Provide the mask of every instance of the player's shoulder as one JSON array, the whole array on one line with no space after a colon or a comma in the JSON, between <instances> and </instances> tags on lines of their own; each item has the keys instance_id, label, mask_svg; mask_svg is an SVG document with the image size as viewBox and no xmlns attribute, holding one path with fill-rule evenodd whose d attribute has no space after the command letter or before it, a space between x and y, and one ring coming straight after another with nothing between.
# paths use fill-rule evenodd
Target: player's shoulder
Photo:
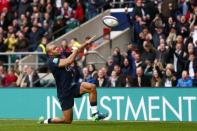
<instances>
[{"instance_id":1,"label":"player's shoulder","mask_svg":"<svg viewBox=\"0 0 197 131\"><path fill-rule=\"evenodd\" d=\"M58 65L60 60L60 58L56 57L49 57L48 60L47 64L48 63L50 65Z\"/></svg>"}]
</instances>

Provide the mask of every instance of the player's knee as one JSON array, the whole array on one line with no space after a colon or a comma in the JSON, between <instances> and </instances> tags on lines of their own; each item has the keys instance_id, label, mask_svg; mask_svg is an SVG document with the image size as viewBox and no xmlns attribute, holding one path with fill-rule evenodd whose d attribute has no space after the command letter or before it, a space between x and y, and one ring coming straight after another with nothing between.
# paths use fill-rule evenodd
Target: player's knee
<instances>
[{"instance_id":1,"label":"player's knee","mask_svg":"<svg viewBox=\"0 0 197 131\"><path fill-rule=\"evenodd\" d=\"M82 87L86 88L87 87L87 83L83 82L81 84Z\"/></svg>"},{"instance_id":2,"label":"player's knee","mask_svg":"<svg viewBox=\"0 0 197 131\"><path fill-rule=\"evenodd\" d=\"M63 119L62 122L66 124L71 124L72 122L72 120Z\"/></svg>"}]
</instances>

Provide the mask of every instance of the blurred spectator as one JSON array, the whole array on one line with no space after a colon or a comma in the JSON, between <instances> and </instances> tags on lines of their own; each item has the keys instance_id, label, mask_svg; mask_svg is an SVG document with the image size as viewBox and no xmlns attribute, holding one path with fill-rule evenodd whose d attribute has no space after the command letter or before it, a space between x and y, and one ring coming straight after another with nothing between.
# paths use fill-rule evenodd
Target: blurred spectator
<instances>
[{"instance_id":1,"label":"blurred spectator","mask_svg":"<svg viewBox=\"0 0 197 131\"><path fill-rule=\"evenodd\" d=\"M194 45L193 43L189 43L188 45L184 45L188 47L184 47L187 49L185 49L187 54L188 55L192 54L197 55L197 49ZM189 58L189 57L188 56L188 58Z\"/></svg>"},{"instance_id":2,"label":"blurred spectator","mask_svg":"<svg viewBox=\"0 0 197 131\"><path fill-rule=\"evenodd\" d=\"M73 38L70 43L73 50L74 49L75 49L79 47L80 45L81 47L81 45L77 38Z\"/></svg>"},{"instance_id":3,"label":"blurred spectator","mask_svg":"<svg viewBox=\"0 0 197 131\"><path fill-rule=\"evenodd\" d=\"M45 25L43 24L49 24L47 25L51 28L52 27L54 22L51 17L49 13L47 12L45 12L43 18L42 22L44 22L41 24Z\"/></svg>"},{"instance_id":4,"label":"blurred spectator","mask_svg":"<svg viewBox=\"0 0 197 131\"><path fill-rule=\"evenodd\" d=\"M162 25L159 25L159 27L156 27L154 32L153 35L153 44L155 48L158 48L160 41L161 38L165 38L164 32L162 31L164 31Z\"/></svg>"},{"instance_id":5,"label":"blurred spectator","mask_svg":"<svg viewBox=\"0 0 197 131\"><path fill-rule=\"evenodd\" d=\"M185 62L187 55L185 51L183 49L182 37L180 36L177 37L177 42L175 46L175 49L171 48L170 57L174 66L174 70L176 74L176 75L179 79L181 77L181 73L184 68Z\"/></svg>"},{"instance_id":6,"label":"blurred spectator","mask_svg":"<svg viewBox=\"0 0 197 131\"><path fill-rule=\"evenodd\" d=\"M29 44L28 51L35 51L39 43L40 37L41 39L43 35L41 31L37 25L36 25L32 27L31 30L31 31L29 35Z\"/></svg>"},{"instance_id":7,"label":"blurred spectator","mask_svg":"<svg viewBox=\"0 0 197 131\"><path fill-rule=\"evenodd\" d=\"M76 5L75 9L74 18L80 22L81 23L83 23L85 19L84 8L81 2L79 1L81 0L76 0Z\"/></svg>"},{"instance_id":8,"label":"blurred spectator","mask_svg":"<svg viewBox=\"0 0 197 131\"><path fill-rule=\"evenodd\" d=\"M178 7L181 12L182 15L186 15L189 9L188 5L186 0L180 0L178 4Z\"/></svg>"},{"instance_id":9,"label":"blurred spectator","mask_svg":"<svg viewBox=\"0 0 197 131\"><path fill-rule=\"evenodd\" d=\"M4 19L7 26L6 27L12 24L12 20L14 19L13 14L7 9L10 7L4 7L2 13L5 17ZM6 28L6 30L7 30L7 29Z\"/></svg>"},{"instance_id":10,"label":"blurred spectator","mask_svg":"<svg viewBox=\"0 0 197 131\"><path fill-rule=\"evenodd\" d=\"M87 66L89 74L92 76L92 75L96 70L96 68L94 64L90 64Z\"/></svg>"},{"instance_id":11,"label":"blurred spectator","mask_svg":"<svg viewBox=\"0 0 197 131\"><path fill-rule=\"evenodd\" d=\"M141 61L141 56L139 52L136 52L134 49L132 52L128 54L128 57L131 64L131 70L132 68L131 72L131 76L132 78L136 78L136 68L141 67L145 68L144 67L144 64L142 60Z\"/></svg>"},{"instance_id":12,"label":"blurred spectator","mask_svg":"<svg viewBox=\"0 0 197 131\"><path fill-rule=\"evenodd\" d=\"M55 33L54 37L55 39L64 34L65 33L64 29L61 28L64 26L64 22L62 17L60 16L58 16L53 28L53 32Z\"/></svg>"},{"instance_id":13,"label":"blurred spectator","mask_svg":"<svg viewBox=\"0 0 197 131\"><path fill-rule=\"evenodd\" d=\"M46 52L46 46L48 43L48 39L46 37L42 37L41 43L39 44L37 48L37 52L44 53L39 55L38 56L38 60L40 63L44 63L44 65L40 66L38 70L40 73L44 73L47 72L47 68L48 68L46 63L47 59Z\"/></svg>"},{"instance_id":14,"label":"blurred spectator","mask_svg":"<svg viewBox=\"0 0 197 131\"><path fill-rule=\"evenodd\" d=\"M129 59L128 58L124 58L122 70L122 74L123 76L127 76L130 75L131 69L130 62L129 64Z\"/></svg>"},{"instance_id":15,"label":"blurred spectator","mask_svg":"<svg viewBox=\"0 0 197 131\"><path fill-rule=\"evenodd\" d=\"M7 46L4 44L3 37L0 33L0 52L2 53L7 51ZM0 58L0 62L6 62L7 60L7 56L5 55L1 55Z\"/></svg>"},{"instance_id":16,"label":"blurred spectator","mask_svg":"<svg viewBox=\"0 0 197 131\"><path fill-rule=\"evenodd\" d=\"M153 65L154 66L152 62L149 60L145 60L144 76L145 74L150 80L153 74L153 67L154 69Z\"/></svg>"},{"instance_id":17,"label":"blurred spectator","mask_svg":"<svg viewBox=\"0 0 197 131\"><path fill-rule=\"evenodd\" d=\"M90 78L91 80L91 76L90 75L87 67L84 67L82 70L82 80L81 78L80 82L88 82L89 80Z\"/></svg>"},{"instance_id":18,"label":"blurred spectator","mask_svg":"<svg viewBox=\"0 0 197 131\"><path fill-rule=\"evenodd\" d=\"M143 6L142 0L136 0L136 7L134 9L134 14L140 17L144 20L146 19L146 14L145 10Z\"/></svg>"},{"instance_id":19,"label":"blurred spectator","mask_svg":"<svg viewBox=\"0 0 197 131\"><path fill-rule=\"evenodd\" d=\"M96 81L96 86L99 87L107 87L108 85L107 86L108 82L108 81L107 77L106 79L104 73L102 69L101 68L98 72L98 77Z\"/></svg>"},{"instance_id":20,"label":"blurred spectator","mask_svg":"<svg viewBox=\"0 0 197 131\"><path fill-rule=\"evenodd\" d=\"M162 86L167 87L175 87L176 85L176 78L173 73L173 69L171 68L166 68L166 70L163 76L162 81Z\"/></svg>"},{"instance_id":21,"label":"blurred spectator","mask_svg":"<svg viewBox=\"0 0 197 131\"><path fill-rule=\"evenodd\" d=\"M0 25L5 31L7 27L8 26L5 20L5 15L6 14L2 13L0 15Z\"/></svg>"},{"instance_id":22,"label":"blurred spectator","mask_svg":"<svg viewBox=\"0 0 197 131\"><path fill-rule=\"evenodd\" d=\"M197 74L197 61L194 54L189 54L189 59L186 64L186 69L189 73L189 78L190 76L193 80L195 77L196 72Z\"/></svg>"},{"instance_id":23,"label":"blurred spectator","mask_svg":"<svg viewBox=\"0 0 197 131\"><path fill-rule=\"evenodd\" d=\"M46 37L42 37L41 43L38 45L37 50L39 52L43 53L43 55L39 55L39 62L46 62L47 59L46 56L47 58L46 53L46 46L48 43L48 41Z\"/></svg>"},{"instance_id":24,"label":"blurred spectator","mask_svg":"<svg viewBox=\"0 0 197 131\"><path fill-rule=\"evenodd\" d=\"M165 33L164 31L165 35L168 35L169 32L172 32L176 34L175 35L177 34L175 33L176 31L177 27L176 22L172 17L168 17L168 19L166 23L166 26L164 28ZM175 30L172 30L173 29Z\"/></svg>"},{"instance_id":25,"label":"blurred spectator","mask_svg":"<svg viewBox=\"0 0 197 131\"><path fill-rule=\"evenodd\" d=\"M107 70L105 67L102 67L101 69L103 72L104 77L108 79Z\"/></svg>"},{"instance_id":26,"label":"blurred spectator","mask_svg":"<svg viewBox=\"0 0 197 131\"><path fill-rule=\"evenodd\" d=\"M88 20L94 17L94 15L95 17L97 13L95 5L96 4L96 0L86 0L85 5L85 9L86 7L85 12L86 16L85 14L87 20Z\"/></svg>"},{"instance_id":27,"label":"blurred spectator","mask_svg":"<svg viewBox=\"0 0 197 131\"><path fill-rule=\"evenodd\" d=\"M107 60L106 66L107 68L107 75L110 76L114 68L113 58L111 57L110 56Z\"/></svg>"},{"instance_id":28,"label":"blurred spectator","mask_svg":"<svg viewBox=\"0 0 197 131\"><path fill-rule=\"evenodd\" d=\"M188 72L184 70L182 73L182 78L178 79L177 87L192 87L193 85L193 83L191 77L188 76Z\"/></svg>"},{"instance_id":29,"label":"blurred spectator","mask_svg":"<svg viewBox=\"0 0 197 131\"><path fill-rule=\"evenodd\" d=\"M107 86L108 85L107 87L118 87L118 86L120 82L119 80L118 82L118 77L116 72L114 71L112 71L110 76L109 79Z\"/></svg>"},{"instance_id":30,"label":"blurred spectator","mask_svg":"<svg viewBox=\"0 0 197 131\"><path fill-rule=\"evenodd\" d=\"M153 71L153 75L151 81L151 87L161 87L162 83L162 79L160 74L162 73L159 73L159 71L155 69Z\"/></svg>"},{"instance_id":31,"label":"blurred spectator","mask_svg":"<svg viewBox=\"0 0 197 131\"><path fill-rule=\"evenodd\" d=\"M66 21L71 19L73 16L73 9L70 7L68 2L64 2L63 4L63 8L61 10L61 15L64 16L64 17Z\"/></svg>"},{"instance_id":32,"label":"blurred spectator","mask_svg":"<svg viewBox=\"0 0 197 131\"><path fill-rule=\"evenodd\" d=\"M97 73L96 70L94 73L90 74L87 67L84 67L82 70L82 76L83 74L82 81L85 82L94 83L95 85L96 81Z\"/></svg>"},{"instance_id":33,"label":"blurred spectator","mask_svg":"<svg viewBox=\"0 0 197 131\"><path fill-rule=\"evenodd\" d=\"M18 78L16 82L16 86L19 87L26 87L27 85L27 83L25 83L25 79L27 76L27 72L28 66L26 65L24 65L22 69L22 71L19 71Z\"/></svg>"},{"instance_id":34,"label":"blurred spectator","mask_svg":"<svg viewBox=\"0 0 197 131\"><path fill-rule=\"evenodd\" d=\"M17 34L18 38L16 45L16 51L19 52L23 52L27 51L28 46L28 42L27 38L25 38L24 34L22 32L18 32Z\"/></svg>"},{"instance_id":35,"label":"blurred spectator","mask_svg":"<svg viewBox=\"0 0 197 131\"><path fill-rule=\"evenodd\" d=\"M56 0L55 4L56 4L57 9L60 10L62 6L62 2L63 4L62 0Z\"/></svg>"},{"instance_id":36,"label":"blurred spectator","mask_svg":"<svg viewBox=\"0 0 197 131\"><path fill-rule=\"evenodd\" d=\"M159 12L158 7L157 9L159 2L158 4L158 0L153 0L155 1L144 1L146 2L144 6L144 9L146 13L146 18L148 22L152 22L150 21L153 20L156 14L160 13Z\"/></svg>"},{"instance_id":37,"label":"blurred spectator","mask_svg":"<svg viewBox=\"0 0 197 131\"><path fill-rule=\"evenodd\" d=\"M175 11L177 8L177 6L178 0L164 0L162 3L161 8L161 12L163 16L165 19L169 17L171 17L175 18Z\"/></svg>"},{"instance_id":38,"label":"blurred spectator","mask_svg":"<svg viewBox=\"0 0 197 131\"><path fill-rule=\"evenodd\" d=\"M122 65L124 57L123 59L123 55L122 57L120 50L118 47L115 47L113 51L113 56L112 54L113 60L114 65L115 64Z\"/></svg>"},{"instance_id":39,"label":"blurred spectator","mask_svg":"<svg viewBox=\"0 0 197 131\"><path fill-rule=\"evenodd\" d=\"M29 65L26 71L27 71L27 74L24 81L23 86L26 87L40 87L41 86L40 83L38 73L31 67Z\"/></svg>"},{"instance_id":40,"label":"blurred spectator","mask_svg":"<svg viewBox=\"0 0 197 131\"><path fill-rule=\"evenodd\" d=\"M147 41L149 44L152 39L152 35L148 29L149 28L144 27L142 31L141 33L140 31L139 37L140 41L139 39L138 45L138 49L141 50L142 49L143 51L143 41Z\"/></svg>"},{"instance_id":41,"label":"blurred spectator","mask_svg":"<svg viewBox=\"0 0 197 131\"><path fill-rule=\"evenodd\" d=\"M197 25L193 27L195 28L194 29L192 37L193 38L193 42L197 47ZM197 20L197 15L195 17ZM196 9L197 11L197 6Z\"/></svg>"},{"instance_id":42,"label":"blurred spectator","mask_svg":"<svg viewBox=\"0 0 197 131\"><path fill-rule=\"evenodd\" d=\"M142 67L137 67L136 69L136 73L137 77L133 79L132 80L132 87L150 87L151 86L150 79L148 79L148 77L144 75L144 72Z\"/></svg>"},{"instance_id":43,"label":"blurred spectator","mask_svg":"<svg viewBox=\"0 0 197 131\"><path fill-rule=\"evenodd\" d=\"M169 30L168 34L167 35L167 39L166 40L167 46L172 47L172 46L176 41L177 36L177 32L175 27L171 27Z\"/></svg>"},{"instance_id":44,"label":"blurred spectator","mask_svg":"<svg viewBox=\"0 0 197 131\"><path fill-rule=\"evenodd\" d=\"M189 34L189 24L186 20L185 16L183 15L179 17L181 18L180 19L177 24L177 28L179 33L180 34L185 37L187 37Z\"/></svg>"},{"instance_id":45,"label":"blurred spectator","mask_svg":"<svg viewBox=\"0 0 197 131\"><path fill-rule=\"evenodd\" d=\"M115 66L114 64L114 68L113 71L115 71L118 78L117 81L118 81L117 86L120 87L125 87L125 83L123 73L122 75L122 70L120 66L121 65L116 64Z\"/></svg>"},{"instance_id":46,"label":"blurred spectator","mask_svg":"<svg viewBox=\"0 0 197 131\"><path fill-rule=\"evenodd\" d=\"M0 87L4 86L3 85L3 81L5 76L4 71L4 69L2 65L0 65Z\"/></svg>"},{"instance_id":47,"label":"blurred spectator","mask_svg":"<svg viewBox=\"0 0 197 131\"><path fill-rule=\"evenodd\" d=\"M9 0L1 0L0 3L0 13L2 13L4 7L5 8L10 8L10 5Z\"/></svg>"},{"instance_id":48,"label":"blurred spectator","mask_svg":"<svg viewBox=\"0 0 197 131\"><path fill-rule=\"evenodd\" d=\"M12 68L10 69L9 69L7 74L5 76L3 80L3 86L6 87L15 87L16 86L17 76L16 77L15 72L13 68Z\"/></svg>"},{"instance_id":49,"label":"blurred spectator","mask_svg":"<svg viewBox=\"0 0 197 131\"><path fill-rule=\"evenodd\" d=\"M132 80L131 76L128 75L124 77L125 85L125 87L129 88L132 87Z\"/></svg>"},{"instance_id":50,"label":"blurred spectator","mask_svg":"<svg viewBox=\"0 0 197 131\"><path fill-rule=\"evenodd\" d=\"M169 50L166 48L164 39L160 39L160 43L156 52L156 59L164 66L166 66L166 63L170 61L168 60L169 58Z\"/></svg>"},{"instance_id":51,"label":"blurred spectator","mask_svg":"<svg viewBox=\"0 0 197 131\"><path fill-rule=\"evenodd\" d=\"M13 34L9 34L7 39L4 40L4 42L7 46L8 47L8 51L14 52L16 47L17 41L18 41L14 33Z\"/></svg>"},{"instance_id":52,"label":"blurred spectator","mask_svg":"<svg viewBox=\"0 0 197 131\"><path fill-rule=\"evenodd\" d=\"M141 57L143 62L145 62L145 60L150 60L152 62L155 60L156 56L156 52L154 48L152 47L151 43L147 42L149 41L144 41L143 46L144 51L143 52Z\"/></svg>"},{"instance_id":53,"label":"blurred spectator","mask_svg":"<svg viewBox=\"0 0 197 131\"><path fill-rule=\"evenodd\" d=\"M21 14L25 14L30 11L29 8L30 10L30 5L28 0L21 0L19 1L18 10L18 15L21 16Z\"/></svg>"}]
</instances>

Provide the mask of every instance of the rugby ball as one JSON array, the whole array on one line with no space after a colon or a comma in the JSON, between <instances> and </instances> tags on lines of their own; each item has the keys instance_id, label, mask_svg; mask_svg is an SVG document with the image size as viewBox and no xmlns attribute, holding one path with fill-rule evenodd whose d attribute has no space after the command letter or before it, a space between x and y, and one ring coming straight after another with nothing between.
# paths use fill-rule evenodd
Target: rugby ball
<instances>
[{"instance_id":1,"label":"rugby ball","mask_svg":"<svg viewBox=\"0 0 197 131\"><path fill-rule=\"evenodd\" d=\"M113 28L111 27L116 27L119 23L117 18L112 16L104 16L102 19L103 23L108 27Z\"/></svg>"}]
</instances>

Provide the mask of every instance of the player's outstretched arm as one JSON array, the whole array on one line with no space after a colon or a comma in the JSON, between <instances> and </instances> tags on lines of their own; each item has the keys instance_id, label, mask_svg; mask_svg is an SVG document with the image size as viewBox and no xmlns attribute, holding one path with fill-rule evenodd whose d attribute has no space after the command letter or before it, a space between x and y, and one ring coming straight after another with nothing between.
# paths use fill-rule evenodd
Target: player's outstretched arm
<instances>
[{"instance_id":1,"label":"player's outstretched arm","mask_svg":"<svg viewBox=\"0 0 197 131\"><path fill-rule=\"evenodd\" d=\"M68 66L73 63L77 55L82 51L83 51L86 46L90 43L92 42L90 41L94 41L92 40L96 37L94 36L92 37L83 43L78 49L74 50L72 54L68 57L64 59L60 59L59 64L59 65L57 66L62 67Z\"/></svg>"},{"instance_id":2,"label":"player's outstretched arm","mask_svg":"<svg viewBox=\"0 0 197 131\"><path fill-rule=\"evenodd\" d=\"M95 35L93 36L89 39L84 42L78 49L79 49L79 52L83 51L85 47L87 47L88 44L91 43L96 36Z\"/></svg>"}]
</instances>

